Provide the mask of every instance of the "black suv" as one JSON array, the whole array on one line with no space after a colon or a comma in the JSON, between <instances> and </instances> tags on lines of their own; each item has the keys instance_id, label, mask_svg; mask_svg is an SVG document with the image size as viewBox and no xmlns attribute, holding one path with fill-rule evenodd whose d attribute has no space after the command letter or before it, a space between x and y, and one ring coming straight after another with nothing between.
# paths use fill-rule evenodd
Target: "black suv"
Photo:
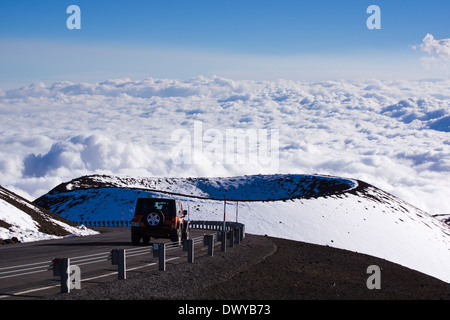
<instances>
[{"instance_id":1,"label":"black suv","mask_svg":"<svg viewBox=\"0 0 450 320\"><path fill-rule=\"evenodd\" d=\"M181 201L171 199L149 198L138 198L136 206L135 215L131 222L131 238L133 245L139 245L141 238L144 243L149 243L151 237L156 238L169 238L171 241L181 243L181 239L188 239L188 223L184 220L184 216L187 215L187 211L183 209Z\"/></svg>"}]
</instances>

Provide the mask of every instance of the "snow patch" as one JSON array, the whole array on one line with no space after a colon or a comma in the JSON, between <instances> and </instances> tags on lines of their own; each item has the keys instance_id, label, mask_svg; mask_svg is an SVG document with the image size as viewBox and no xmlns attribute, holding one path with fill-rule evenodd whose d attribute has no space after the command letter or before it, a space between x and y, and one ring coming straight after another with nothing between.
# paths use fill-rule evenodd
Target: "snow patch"
<instances>
[{"instance_id":1,"label":"snow patch","mask_svg":"<svg viewBox=\"0 0 450 320\"><path fill-rule=\"evenodd\" d=\"M21 242L31 242L36 241L62 238L62 236L58 236L46 233L40 231L40 224L28 213L25 211L31 211L40 216L46 223L60 226L64 230L72 236L82 236L98 234L98 232L88 229L85 227L74 227L56 219L51 218L50 214L45 214L33 204L19 197L3 188L0 188L0 240L4 240L16 238ZM17 204L20 206L12 205L10 202Z\"/></svg>"}]
</instances>

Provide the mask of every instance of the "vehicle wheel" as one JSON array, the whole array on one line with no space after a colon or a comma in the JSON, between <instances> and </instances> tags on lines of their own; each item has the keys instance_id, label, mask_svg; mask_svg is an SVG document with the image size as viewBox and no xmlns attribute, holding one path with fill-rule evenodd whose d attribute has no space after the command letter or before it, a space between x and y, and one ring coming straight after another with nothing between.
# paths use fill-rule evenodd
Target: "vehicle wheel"
<instances>
[{"instance_id":1,"label":"vehicle wheel","mask_svg":"<svg viewBox=\"0 0 450 320\"><path fill-rule=\"evenodd\" d=\"M131 236L131 240L133 245L139 245L141 237L140 233L135 231L132 231Z\"/></svg>"},{"instance_id":2,"label":"vehicle wheel","mask_svg":"<svg viewBox=\"0 0 450 320\"><path fill-rule=\"evenodd\" d=\"M164 214L159 210L152 210L145 216L144 220L145 224L149 227L157 227L163 224L164 222Z\"/></svg>"}]
</instances>

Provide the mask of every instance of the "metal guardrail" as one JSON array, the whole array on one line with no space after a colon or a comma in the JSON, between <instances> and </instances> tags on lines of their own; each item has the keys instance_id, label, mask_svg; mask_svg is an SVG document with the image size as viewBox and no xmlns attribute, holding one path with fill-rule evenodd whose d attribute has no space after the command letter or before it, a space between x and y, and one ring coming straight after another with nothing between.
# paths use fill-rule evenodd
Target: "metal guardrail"
<instances>
[{"instance_id":1,"label":"metal guardrail","mask_svg":"<svg viewBox=\"0 0 450 320\"><path fill-rule=\"evenodd\" d=\"M52 270L52 261L44 261L46 262L41 262L21 265L8 267L4 267L0 268L0 279L4 279L14 277L32 274L43 272L47 271Z\"/></svg>"},{"instance_id":2,"label":"metal guardrail","mask_svg":"<svg viewBox=\"0 0 450 320\"><path fill-rule=\"evenodd\" d=\"M131 225L131 221L125 220L109 220L105 221L82 221L74 222L79 225L83 225L87 227L130 227Z\"/></svg>"},{"instance_id":3,"label":"metal guardrail","mask_svg":"<svg viewBox=\"0 0 450 320\"><path fill-rule=\"evenodd\" d=\"M110 260L113 265L118 265L118 271L119 279L126 279L126 258L142 255L151 255L153 252L153 257L159 257L159 269L165 271L165 266L166 252L173 250L180 249L179 242L169 242L171 243L154 244L154 247L140 247L128 249L114 249L108 252L97 253L69 258L55 258L51 261L47 261L35 263L0 268L0 279L22 276L53 270L53 276L61 276L61 292L64 293L70 292L72 285L70 274L74 271L74 267L78 268L79 266L98 263ZM216 231L216 232L199 237L183 241L182 250L188 252L188 262L194 262L194 251L195 245L202 244L208 247L208 255L212 257L214 250L214 246L217 241L222 242L221 250L226 252L226 239L230 239L230 247L240 243L245 237L245 227L242 223L229 222L225 222L225 233L223 232L224 222L210 221L189 221L189 228Z\"/></svg>"},{"instance_id":4,"label":"metal guardrail","mask_svg":"<svg viewBox=\"0 0 450 320\"><path fill-rule=\"evenodd\" d=\"M83 225L87 227L131 227L131 221L125 220L103 220L101 221L80 221L74 222L79 225ZM188 221L191 228L197 229L214 230L221 230L223 227L223 221L194 220L192 221ZM237 228L244 228L244 224L239 223L235 222L230 222L225 222L226 226L226 230L230 231L229 230Z\"/></svg>"},{"instance_id":5,"label":"metal guardrail","mask_svg":"<svg viewBox=\"0 0 450 320\"><path fill-rule=\"evenodd\" d=\"M79 221L75 223L79 225L83 225L87 227L131 227L131 221L123 220L118 221L110 220L105 221ZM192 221L188 221L190 228L195 229L213 230L218 231L222 231L223 229L224 221L194 220ZM237 222L233 222L225 221L225 228L226 232L233 230L240 229L242 241L245 237L245 225Z\"/></svg>"}]
</instances>

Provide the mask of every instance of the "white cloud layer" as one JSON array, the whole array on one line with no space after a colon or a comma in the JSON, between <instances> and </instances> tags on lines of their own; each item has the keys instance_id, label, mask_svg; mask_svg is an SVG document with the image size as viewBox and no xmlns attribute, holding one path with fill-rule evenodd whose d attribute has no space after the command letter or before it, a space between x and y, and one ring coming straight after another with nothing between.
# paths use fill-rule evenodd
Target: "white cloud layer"
<instances>
[{"instance_id":1,"label":"white cloud layer","mask_svg":"<svg viewBox=\"0 0 450 320\"><path fill-rule=\"evenodd\" d=\"M166 79L148 79L140 82L127 79L110 80L100 83L81 83L59 82L48 86L41 84L0 92L0 184L33 199L45 193L59 183L85 174L104 173L119 175L184 177L189 176L224 176L265 173L321 173L365 180L433 214L450 212L450 204L446 200L450 191L450 81L382 81L374 80L357 82L343 81L314 82L274 81L234 81L218 77L206 78L201 77L185 81ZM253 133L274 129L279 131L279 152L275 168L270 162L272 155L262 155L256 165L240 154L236 158L221 157L227 161L216 161L215 155L233 155L235 151L226 149L226 132L232 129L244 129ZM195 154L201 149L204 157L194 163L173 162L173 150L181 144L180 140L173 141L174 130L190 133L185 140L188 149ZM253 150L248 141L243 145L244 153Z\"/></svg>"}]
</instances>

